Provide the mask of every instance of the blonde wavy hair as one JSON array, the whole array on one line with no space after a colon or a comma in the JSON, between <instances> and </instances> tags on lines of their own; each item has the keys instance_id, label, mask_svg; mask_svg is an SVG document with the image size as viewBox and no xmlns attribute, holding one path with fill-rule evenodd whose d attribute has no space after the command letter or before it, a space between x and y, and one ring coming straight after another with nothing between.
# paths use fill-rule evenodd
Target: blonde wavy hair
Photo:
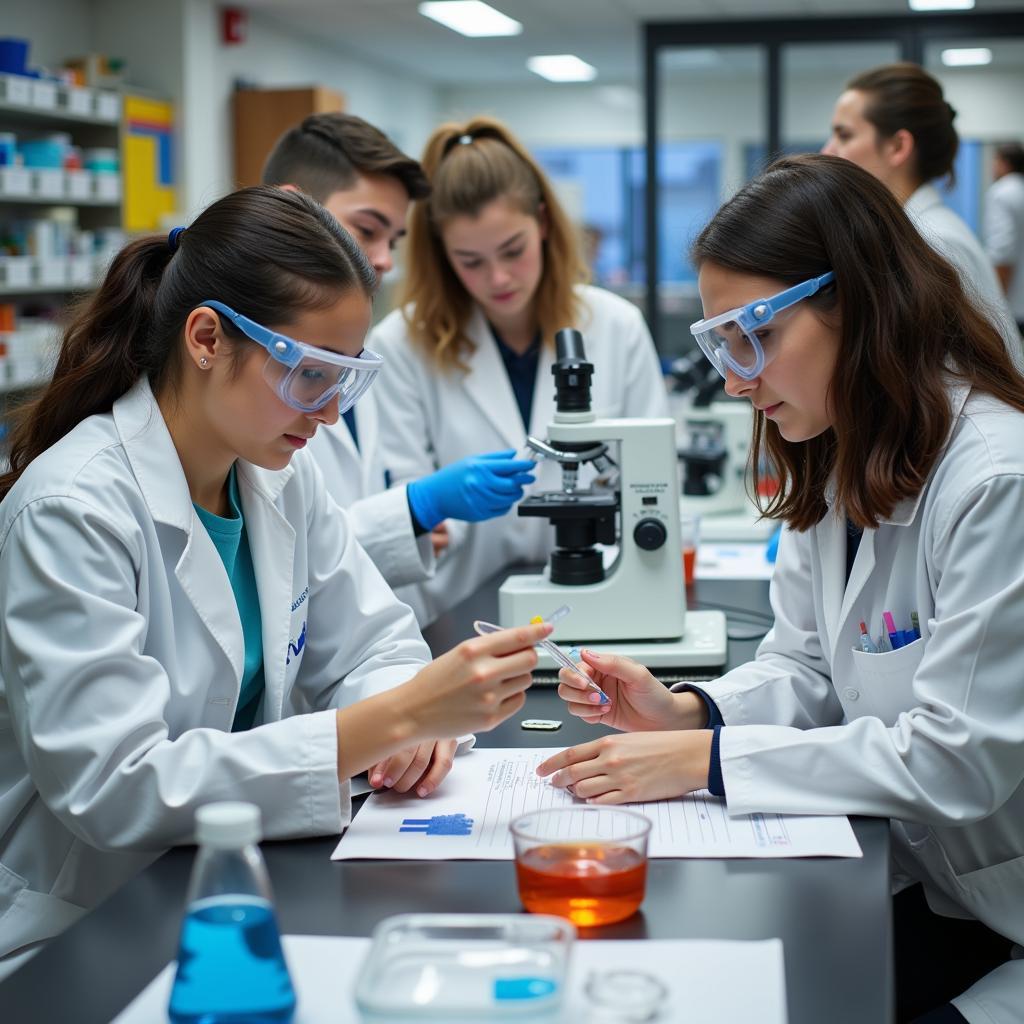
<instances>
[{"instance_id":1,"label":"blonde wavy hair","mask_svg":"<svg viewBox=\"0 0 1024 1024\"><path fill-rule=\"evenodd\" d=\"M574 287L590 277L581 255L578 235L557 199L548 178L530 154L502 123L490 118L476 117L464 123L447 123L433 131L420 162L432 185L430 197L415 204L409 227L408 270L399 300L412 338L441 368L465 367L464 358L474 347L466 332L474 302L451 267L439 233L446 222L459 215L475 218L488 203L503 198L527 215L545 219L547 231L543 246L543 268L534 303L543 344L552 345L556 330L576 325L581 307Z\"/></svg>"}]
</instances>

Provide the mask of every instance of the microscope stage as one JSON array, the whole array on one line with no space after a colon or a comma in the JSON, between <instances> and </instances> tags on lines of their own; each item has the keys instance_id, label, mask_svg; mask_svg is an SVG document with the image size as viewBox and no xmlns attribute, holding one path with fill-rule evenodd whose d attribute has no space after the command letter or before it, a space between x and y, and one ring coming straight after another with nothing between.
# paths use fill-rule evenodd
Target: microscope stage
<instances>
[{"instance_id":1,"label":"microscope stage","mask_svg":"<svg viewBox=\"0 0 1024 1024\"><path fill-rule=\"evenodd\" d=\"M600 653L618 654L629 657L652 669L677 669L693 667L716 667L725 666L727 654L726 619L723 611L686 611L684 637L661 641L575 642L559 638L556 643L565 650L574 646L586 647ZM542 671L555 671L558 667L550 655L538 648L538 669Z\"/></svg>"}]
</instances>

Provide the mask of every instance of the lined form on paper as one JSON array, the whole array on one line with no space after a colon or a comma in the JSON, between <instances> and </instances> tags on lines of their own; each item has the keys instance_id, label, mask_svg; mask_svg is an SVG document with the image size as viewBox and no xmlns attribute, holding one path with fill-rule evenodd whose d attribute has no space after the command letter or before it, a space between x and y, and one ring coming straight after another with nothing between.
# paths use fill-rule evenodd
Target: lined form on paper
<instances>
[{"instance_id":1,"label":"lined form on paper","mask_svg":"<svg viewBox=\"0 0 1024 1024\"><path fill-rule=\"evenodd\" d=\"M573 806L579 813L566 816L565 835L553 838L567 841L602 835L602 807L581 801L536 775L535 768L560 748L478 748L460 759L436 792L426 799L380 791L370 796L336 847L331 859L513 859L508 823L522 813L544 809ZM730 816L723 801L704 790L680 798L622 805L647 816L652 822L649 857L717 857L768 858L811 856L861 856L861 850L847 818L754 813Z\"/></svg>"}]
</instances>

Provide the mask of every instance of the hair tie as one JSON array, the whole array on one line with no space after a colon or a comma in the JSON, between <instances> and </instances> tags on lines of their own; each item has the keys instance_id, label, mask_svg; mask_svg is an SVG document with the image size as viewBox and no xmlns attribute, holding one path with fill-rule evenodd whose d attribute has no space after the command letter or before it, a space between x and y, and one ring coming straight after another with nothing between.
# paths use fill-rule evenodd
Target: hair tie
<instances>
[{"instance_id":1,"label":"hair tie","mask_svg":"<svg viewBox=\"0 0 1024 1024\"><path fill-rule=\"evenodd\" d=\"M179 226L172 229L169 233L167 239L168 247L173 255L178 250L180 242L180 236L187 228Z\"/></svg>"},{"instance_id":2,"label":"hair tie","mask_svg":"<svg viewBox=\"0 0 1024 1024\"><path fill-rule=\"evenodd\" d=\"M469 145L474 141L474 137L468 133L464 133L457 138L457 143L461 145Z\"/></svg>"}]
</instances>

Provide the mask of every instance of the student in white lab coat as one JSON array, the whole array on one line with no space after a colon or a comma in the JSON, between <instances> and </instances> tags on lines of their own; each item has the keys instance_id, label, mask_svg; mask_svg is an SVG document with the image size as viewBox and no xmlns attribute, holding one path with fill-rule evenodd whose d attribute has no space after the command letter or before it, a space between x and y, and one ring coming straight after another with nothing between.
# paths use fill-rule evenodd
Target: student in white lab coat
<instances>
[{"instance_id":1,"label":"student in white lab coat","mask_svg":"<svg viewBox=\"0 0 1024 1024\"><path fill-rule=\"evenodd\" d=\"M233 194L212 205L186 230L131 242L115 260L102 286L66 331L54 377L13 436L10 469L0 482L0 974L109 894L163 848L191 841L195 808L208 801L239 798L259 805L268 839L337 833L350 819L349 777L371 767L399 789L432 792L450 768L455 735L492 726L520 707L534 661L532 629L468 641L432 663L409 608L399 602L354 538L344 513L329 497L306 444L371 382L381 360L363 348L375 275L356 245L322 207L297 193L262 186Z\"/></svg>"},{"instance_id":2,"label":"student in white lab coat","mask_svg":"<svg viewBox=\"0 0 1024 1024\"><path fill-rule=\"evenodd\" d=\"M583 652L584 665L612 700L598 708L564 671L559 691L575 715L625 731L557 754L538 769L596 804L665 798L708 786L736 813L857 814L892 818L893 866L902 891L895 901L899 1019L1007 1024L1024 1021L1024 895L1024 672L1021 667L1021 619L1024 596L1024 377L1013 367L995 329L968 299L954 270L925 244L887 190L860 168L826 156L784 158L727 203L693 244L705 317L692 329L733 395L756 408L752 466L776 465L783 484L765 511L786 522L770 593L776 622L753 660L698 690L670 694L647 670L627 659ZM885 612L902 632L894 641L883 636Z\"/></svg>"},{"instance_id":3,"label":"student in white lab coat","mask_svg":"<svg viewBox=\"0 0 1024 1024\"><path fill-rule=\"evenodd\" d=\"M944 98L941 84L916 63L897 63L874 68L851 78L836 104L830 136L821 152L851 160L878 178L892 191L926 241L955 267L967 292L996 324L1018 368L1024 368L1021 340L1003 290L990 259L968 225L944 201L933 183L938 178L954 179L954 164L960 141L953 123L957 113Z\"/></svg>"},{"instance_id":4,"label":"student in white lab coat","mask_svg":"<svg viewBox=\"0 0 1024 1024\"><path fill-rule=\"evenodd\" d=\"M632 304L608 292L581 284L585 274L575 233L540 166L502 124L486 117L442 126L429 138L422 162L432 184L431 196L417 204L411 216L407 275L400 307L372 330L370 343L388 358L388 374L375 398L380 411L383 458L395 481L409 480L480 450L494 447L521 448L528 434L543 437L554 412L553 352L555 331L574 326L583 332L588 360L594 364L593 407L598 417L667 416L667 397L654 347L641 313ZM543 561L553 540L552 526L543 520L519 518L512 512L488 522L452 525L450 547L440 558L435 578L401 592L425 625L512 561ZM560 487L559 467L549 463L537 466L538 488Z\"/></svg>"},{"instance_id":5,"label":"student in white lab coat","mask_svg":"<svg viewBox=\"0 0 1024 1024\"><path fill-rule=\"evenodd\" d=\"M511 458L513 452L472 453L437 472L388 490L380 444L377 405L367 400L347 411L339 422L323 426L308 445L320 467L330 495L347 510L355 535L392 587L428 578L434 571L436 553L448 545L446 518L478 520L504 514L523 495L523 486L532 481L532 461ZM420 164L400 151L380 130L358 117L344 112L311 115L282 135L271 152L262 173L263 183L304 190L331 212L359 245L380 279L392 269L394 245L405 235L409 204L427 197L431 188ZM432 531L416 521L410 505L417 494L434 500L440 520ZM386 381L391 369L386 367L377 386Z\"/></svg>"}]
</instances>

